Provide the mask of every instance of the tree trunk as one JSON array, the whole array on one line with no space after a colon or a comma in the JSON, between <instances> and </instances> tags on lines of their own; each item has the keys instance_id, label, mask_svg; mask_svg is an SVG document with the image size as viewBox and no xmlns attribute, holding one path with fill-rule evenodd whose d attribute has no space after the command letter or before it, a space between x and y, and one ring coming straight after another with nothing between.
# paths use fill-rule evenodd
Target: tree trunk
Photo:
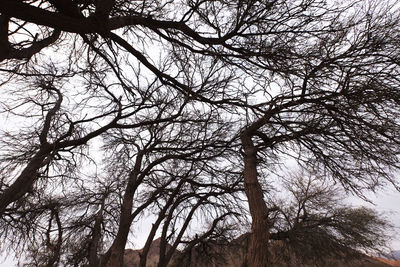
<instances>
[{"instance_id":1,"label":"tree trunk","mask_svg":"<svg viewBox=\"0 0 400 267\"><path fill-rule=\"evenodd\" d=\"M246 259L248 267L264 267L268 265L268 252L269 230L268 217L267 219L268 209L264 200L261 186L258 181L256 152L256 149L250 135L242 134L241 139L244 152L244 174L245 192L248 199L249 207L252 219L252 226L249 245L247 249L247 255Z\"/></svg>"},{"instance_id":2,"label":"tree trunk","mask_svg":"<svg viewBox=\"0 0 400 267\"><path fill-rule=\"evenodd\" d=\"M129 233L130 227L132 222L131 217L131 213L133 202L133 196L134 190L127 190L127 191L124 197L122 206L121 211L121 215L119 224L119 228L115 239L107 254L106 258L106 262L104 262L105 266L110 267L123 267L123 258L125 250L125 247Z\"/></svg>"},{"instance_id":3,"label":"tree trunk","mask_svg":"<svg viewBox=\"0 0 400 267\"><path fill-rule=\"evenodd\" d=\"M143 157L143 152L139 151L136 160L134 168L130 174L123 199L120 218L118 231L113 243L108 251L102 261L102 266L113 267L123 267L123 258L125 251L125 247L129 233L132 222L132 216L133 198L137 188L139 181L137 181L138 175L139 175Z\"/></svg>"},{"instance_id":4,"label":"tree trunk","mask_svg":"<svg viewBox=\"0 0 400 267\"><path fill-rule=\"evenodd\" d=\"M6 210L7 206L21 198L31 189L34 183L38 177L38 170L44 165L44 161L46 157L51 153L51 149L47 148L41 148L36 154L30 161L18 177L0 196L0 218Z\"/></svg>"},{"instance_id":5,"label":"tree trunk","mask_svg":"<svg viewBox=\"0 0 400 267\"><path fill-rule=\"evenodd\" d=\"M103 214L106 196L107 195L105 195L102 201L100 209L96 216L94 225L93 229L92 238L91 242L89 246L89 256L88 258L89 262L88 267L98 267L99 265L98 250L100 241L101 241L102 236L101 229L101 225L103 221Z\"/></svg>"},{"instance_id":6,"label":"tree trunk","mask_svg":"<svg viewBox=\"0 0 400 267\"><path fill-rule=\"evenodd\" d=\"M103 266L112 267L123 267L123 258L125 250L125 247L129 233L130 227L132 222L131 217L131 213L133 202L133 190L127 190L126 194L125 194L121 210L121 214L118 231L113 243L108 252Z\"/></svg>"}]
</instances>

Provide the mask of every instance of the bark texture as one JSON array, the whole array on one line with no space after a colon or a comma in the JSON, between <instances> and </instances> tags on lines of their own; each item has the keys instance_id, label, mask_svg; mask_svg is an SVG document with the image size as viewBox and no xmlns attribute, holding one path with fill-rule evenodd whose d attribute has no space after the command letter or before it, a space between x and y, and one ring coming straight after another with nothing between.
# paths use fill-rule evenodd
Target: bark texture
<instances>
[{"instance_id":1,"label":"bark texture","mask_svg":"<svg viewBox=\"0 0 400 267\"><path fill-rule=\"evenodd\" d=\"M262 189L257 177L257 160L256 155L257 151L251 138L251 136L243 134L241 137L244 154L244 172L245 192L247 196L252 220L252 226L249 244L248 247L246 261L248 267L263 267L268 266L268 251L269 229L267 214L268 214L268 209L265 202L264 202Z\"/></svg>"},{"instance_id":2,"label":"bark texture","mask_svg":"<svg viewBox=\"0 0 400 267\"><path fill-rule=\"evenodd\" d=\"M106 254L102 265L109 267L123 267L123 258L126 244L132 222L132 216L133 198L137 188L137 179L140 172L143 157L143 153L139 152L137 156L134 168L130 174L123 199L121 210L121 214L119 222L119 226L117 234L112 245L109 250Z\"/></svg>"}]
</instances>

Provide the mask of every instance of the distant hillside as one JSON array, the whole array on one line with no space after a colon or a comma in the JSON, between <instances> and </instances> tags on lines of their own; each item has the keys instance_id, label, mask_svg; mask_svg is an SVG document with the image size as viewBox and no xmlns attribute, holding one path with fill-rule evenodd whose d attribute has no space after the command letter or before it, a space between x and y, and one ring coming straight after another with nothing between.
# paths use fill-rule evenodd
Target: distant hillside
<instances>
[{"instance_id":1,"label":"distant hillside","mask_svg":"<svg viewBox=\"0 0 400 267\"><path fill-rule=\"evenodd\" d=\"M387 264L391 266L398 266L400 267L400 250L395 250L397 251L392 251L389 255L382 257L376 257L376 259Z\"/></svg>"},{"instance_id":2,"label":"distant hillside","mask_svg":"<svg viewBox=\"0 0 400 267\"><path fill-rule=\"evenodd\" d=\"M381 262L382 262L390 266L393 266L400 267L400 260L394 260L383 258L375 258L378 260Z\"/></svg>"},{"instance_id":3,"label":"distant hillside","mask_svg":"<svg viewBox=\"0 0 400 267\"><path fill-rule=\"evenodd\" d=\"M160 241L160 239L157 239L153 241L151 245L147 256L146 267L156 267L158 263L159 259ZM124 262L124 267L135 267L139 266L140 258L140 254L142 251L142 249L138 250L128 249L126 251L125 249Z\"/></svg>"},{"instance_id":4,"label":"distant hillside","mask_svg":"<svg viewBox=\"0 0 400 267\"><path fill-rule=\"evenodd\" d=\"M400 260L400 250L395 250L397 251L392 251L391 253L391 257L396 260Z\"/></svg>"},{"instance_id":5,"label":"distant hillside","mask_svg":"<svg viewBox=\"0 0 400 267\"><path fill-rule=\"evenodd\" d=\"M201 244L188 251L177 251L169 265L170 267L242 267L245 259L245 244L247 244L248 235L244 235L229 243L219 243ZM271 259L273 262L270 266L277 267L298 267L302 266L313 267L323 266L330 267L387 267L400 266L400 260L393 260L375 257L370 257L366 255L361 255L356 259L343 259L328 257L321 259L321 262L315 263L310 262L304 263L300 262L294 255L287 255L287 252L283 257L280 252L281 246L277 241L271 246ZM159 254L160 238L153 241L148 254L146 267L156 267L159 259ZM135 267L139 266L140 257L139 255L142 250L138 250L126 249L124 257L124 267ZM395 255L398 255L396 251Z\"/></svg>"}]
</instances>

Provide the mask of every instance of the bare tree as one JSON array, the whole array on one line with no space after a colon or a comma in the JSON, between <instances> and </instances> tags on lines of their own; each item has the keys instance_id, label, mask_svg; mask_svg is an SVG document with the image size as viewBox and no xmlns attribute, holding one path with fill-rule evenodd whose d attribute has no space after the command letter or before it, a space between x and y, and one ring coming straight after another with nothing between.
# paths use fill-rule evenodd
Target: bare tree
<instances>
[{"instance_id":1,"label":"bare tree","mask_svg":"<svg viewBox=\"0 0 400 267\"><path fill-rule=\"evenodd\" d=\"M276 82L278 93L269 97L259 106L261 110L253 110L249 115L249 122L242 132L241 137L244 155L244 174L245 186L253 222L248 255L248 265L253 266L265 266L268 261L267 254L270 223L267 218L271 205L265 202L259 174L263 166L270 166L283 155L291 156L307 168L319 171L341 183L344 187L362 196L363 190L374 190L387 182L399 187L393 173L398 170L399 140L396 134L399 126L398 115L399 106L397 84L398 62L392 57L398 53L397 44L399 18L396 12L389 16L386 9L379 10L376 5L363 13L358 13L346 20L330 18L327 23L321 23L321 28L314 28L314 33L307 31L305 35L299 34L286 45L293 46L287 51L295 54L301 49L308 54L292 60L293 64L287 71L281 70L271 74L269 83ZM304 40L302 44L297 38L308 37L312 42ZM274 75L283 75L281 81L273 79ZM334 31L326 31L325 27Z\"/></svg>"},{"instance_id":2,"label":"bare tree","mask_svg":"<svg viewBox=\"0 0 400 267\"><path fill-rule=\"evenodd\" d=\"M155 232L164 220L165 242L174 239L173 250L163 251L164 259L159 264L167 264L183 237L194 215L208 209L223 210L222 200L213 201L208 198L221 198L227 194L231 197L236 192L241 191L238 172L231 173L237 180L226 179L230 169L224 166L217 167L214 162L223 154L230 154L232 139L227 133L229 126L222 121L219 114L203 106L200 110L193 107L198 104L188 99L171 101L176 95L163 91L157 81L151 80L146 87L134 87L134 93L129 91L123 96L118 97L94 72L89 90L100 89L96 97L81 100L78 105L84 103L83 110L92 112L91 117L74 121L70 119L79 116L80 108L61 108L61 100L52 115L58 118L48 122L54 133L50 136L58 141L57 134L67 139L88 131L86 139L102 137L103 148L99 149L73 142L64 148L51 145L55 157L47 160L47 165L36 168L42 173L37 177L29 176L30 190L19 190L24 197L10 201L4 210L4 238L9 238L11 242L25 233L32 231L30 256L34 265L51 260L53 265L63 262L76 266L83 264L91 266L105 265L110 266L122 266L124 251L131 229L132 222L152 207L158 218L154 225L154 230L149 234L148 243L153 240ZM104 169L107 174L95 175L92 179L88 173L78 171L77 167L90 162L94 163L97 173ZM35 230L48 222L48 232L60 231L56 252L47 248L56 235ZM4 159L4 164L11 162L22 165L30 161L29 154L23 154L23 160L17 162L13 156ZM115 112L117 116L110 125L103 127L95 125L108 116L112 117ZM27 127L27 142L36 142L35 128ZM105 165L101 163L85 149L94 149L97 155L104 153ZM30 216L37 217L37 222L28 231L23 227ZM52 227L54 216L53 206L57 208L57 222L64 222L57 228ZM51 203L40 209L30 207L36 203L41 207L45 195ZM7 181L16 188L14 180L3 177L5 193L8 189ZM180 225L178 221L183 223L178 235L167 234ZM33 96L26 104L40 105ZM39 149L44 144L40 143L27 149ZM68 135L64 134L60 124L68 128ZM61 154L65 151L71 152L71 159ZM99 99L115 102L115 106L105 101L99 105ZM102 130L89 131L93 124ZM15 236L7 235L8 229L16 232ZM40 242L40 235L46 235L46 242ZM41 116L35 123L41 125ZM10 151L16 154L21 153L15 149ZM219 179L216 175L223 175L225 179ZM13 114L16 107L8 110ZM48 190L52 188L59 188L53 192ZM24 248L16 245L18 251ZM83 154L79 159L75 154ZM10 219L16 223L8 223ZM112 110L107 112L107 106ZM142 261L144 266L146 256ZM176 217L177 212L182 215Z\"/></svg>"},{"instance_id":3,"label":"bare tree","mask_svg":"<svg viewBox=\"0 0 400 267\"><path fill-rule=\"evenodd\" d=\"M321 264L325 261L341 258L358 258L362 252L370 253L374 250L379 253L384 249L389 239L389 232L392 227L383 214L364 207L353 207L344 203L345 194L344 190L322 176L303 173L299 173L285 181L285 187L290 195L286 195L285 199L277 200L276 205L270 209L269 218L271 226L270 239L284 241L280 251L276 252L275 259L288 261L294 254L297 261L303 264L308 262Z\"/></svg>"},{"instance_id":4,"label":"bare tree","mask_svg":"<svg viewBox=\"0 0 400 267\"><path fill-rule=\"evenodd\" d=\"M193 162L205 161L210 172L231 163L231 184L236 185L238 168L243 168L244 186L252 219L252 227L247 263L251 266L266 266L268 262L268 243L271 225L267 216L274 205L265 201L264 175L272 172L275 164L282 164L285 157L291 157L308 170L318 170L360 196L366 190L374 190L386 182L398 186L393 174L399 167L399 90L398 71L399 11L395 3L362 1L330 4L320 0L288 1L283 0L269 1L140 1L116 0L92 1L57 0L29 1L3 0L0 8L1 88L11 94L2 104L2 111L14 121L24 119L24 124L15 132L9 129L4 133L0 185L0 215L7 220L30 203L40 202L39 193L72 184L86 176L77 171L85 164L104 169L96 158L96 142L107 145L108 172L116 175L117 184L106 182L119 193L111 193L105 198L104 213L110 197L120 201L109 235L113 241L103 260L121 266L123 252L134 216L135 195L157 167L177 161L192 166ZM89 213L91 229L83 231L89 238L92 264L97 264L94 250L99 252L98 225L103 217L102 190L93 206L101 210ZM163 185L139 205L151 206L163 199L163 203L158 210L160 221L172 214L168 207L180 202ZM44 221L54 230L62 211L46 209ZM193 196L200 208L206 199ZM222 188L219 181L209 187ZM172 184L177 185L185 178L181 177ZM239 145L242 159L238 161ZM65 231L58 237L65 239Z\"/></svg>"},{"instance_id":5,"label":"bare tree","mask_svg":"<svg viewBox=\"0 0 400 267\"><path fill-rule=\"evenodd\" d=\"M271 205L267 219L270 225L269 240L263 240L268 243L269 250L264 252L268 255L269 265L274 266L331 266L340 262L352 264L369 258L364 253L382 253L390 237L390 232L393 228L384 215L371 209L360 206L355 207L345 203L346 193L340 186L323 176L307 173L303 171L281 177L283 185L268 191L267 196ZM246 252L250 243L251 233L245 233L239 236L235 235L230 237L226 231L238 229L236 228L218 228L217 224L212 224L216 231L209 231L192 239L183 251L177 255L171 266L246 266Z\"/></svg>"},{"instance_id":6,"label":"bare tree","mask_svg":"<svg viewBox=\"0 0 400 267\"><path fill-rule=\"evenodd\" d=\"M184 194L182 186L189 186L193 180L191 172L196 172L195 177L204 171L208 163L223 153L229 140L224 141L225 126L212 116L204 117L194 113L194 117L188 116L189 110L186 116L180 116L176 121L170 118L168 122L154 123L145 127L146 131L126 135L119 132L115 135L111 133L109 137L112 146L122 146L126 148L122 151L125 155L136 150L133 159L133 168L128 174L120 215L119 227L115 240L103 259L110 266L117 266L122 265L123 255L131 223L145 206L157 204L161 206L156 213L158 218L154 224L143 252L145 255L158 228L163 220L166 220L165 227L167 227L175 210L180 207L182 200L187 204L181 204L187 207L192 198L199 199L188 214L181 232L177 237L175 249L196 209L208 202L207 193L203 196L201 191L194 190L194 192ZM147 192L144 204L135 211L132 211L136 193L147 179L156 184L152 186L154 194ZM188 165L188 170L181 173L176 173L180 164ZM170 251L167 257L164 261L165 265L171 258L173 251ZM142 256L141 266L145 266L146 256ZM172 164L175 170L168 168L164 164ZM148 136L137 139L136 134L144 136L144 132ZM209 183L209 191L214 187L213 183ZM166 111L160 104L156 108ZM225 188L233 192L230 185ZM123 125L127 128L131 128L128 123ZM226 189L221 186L223 195ZM188 131L195 131L195 136ZM164 166L161 170L157 170L160 166ZM212 124L216 125L213 130ZM169 188L175 186L174 190ZM122 166L125 170L127 166ZM153 176L157 180L152 180ZM166 104L170 105L167 100Z\"/></svg>"}]
</instances>

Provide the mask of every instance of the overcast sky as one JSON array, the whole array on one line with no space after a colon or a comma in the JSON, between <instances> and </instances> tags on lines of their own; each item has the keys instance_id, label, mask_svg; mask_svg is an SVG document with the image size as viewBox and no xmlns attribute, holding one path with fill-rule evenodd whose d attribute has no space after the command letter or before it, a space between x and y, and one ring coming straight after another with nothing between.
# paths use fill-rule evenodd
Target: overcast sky
<instances>
[{"instance_id":1,"label":"overcast sky","mask_svg":"<svg viewBox=\"0 0 400 267\"><path fill-rule=\"evenodd\" d=\"M369 207L373 208L380 212L384 212L395 226L397 232L393 234L393 241L391 245L393 250L400 250L400 192L399 192L392 188L385 190L376 194L371 193L369 197L376 205L369 204L362 201L358 199L351 198L351 202L358 204L362 204Z\"/></svg>"},{"instance_id":2,"label":"overcast sky","mask_svg":"<svg viewBox=\"0 0 400 267\"><path fill-rule=\"evenodd\" d=\"M375 204L366 203L361 200L354 197L350 197L347 201L356 205L364 205L373 208L379 212L384 212L395 226L397 227L397 232L393 234L393 240L391 244L393 250L400 250L400 192L395 191L393 188L382 191L376 194L371 194L368 196ZM142 227L139 229L144 233L142 234L137 233L137 235L135 238L135 249L141 248L143 245L150 229L152 223L143 223ZM3 252L0 252L0 267L7 267L18 266L14 259L14 255L9 255L7 258L7 253ZM153 49L149 49L149 50L157 51ZM126 248L130 248L129 244ZM158 239L158 236L154 237Z\"/></svg>"}]
</instances>

